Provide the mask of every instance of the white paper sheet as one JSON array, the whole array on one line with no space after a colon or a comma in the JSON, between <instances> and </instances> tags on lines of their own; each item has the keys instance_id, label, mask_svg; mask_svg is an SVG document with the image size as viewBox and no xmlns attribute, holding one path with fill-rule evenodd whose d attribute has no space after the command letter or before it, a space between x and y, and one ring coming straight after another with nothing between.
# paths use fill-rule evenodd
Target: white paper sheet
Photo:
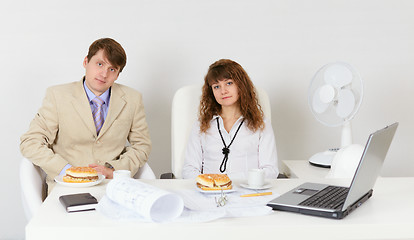
<instances>
[{"instance_id":1,"label":"white paper sheet","mask_svg":"<svg viewBox=\"0 0 414 240\"><path fill-rule=\"evenodd\" d=\"M106 195L99 202L97 210L110 218L124 221L187 222L206 222L228 217L239 217L260 216L270 214L273 210L265 205L279 195L275 193L271 195L253 197L240 197L240 195L261 192L265 192L240 188L236 188L234 192L226 193L228 199L226 204L218 208L215 199L221 196L220 194L202 193L195 188L178 190L174 192L169 192L141 182L133 179L112 180L108 185Z\"/></svg>"},{"instance_id":2,"label":"white paper sheet","mask_svg":"<svg viewBox=\"0 0 414 240\"><path fill-rule=\"evenodd\" d=\"M236 192L228 193L226 195L228 199L226 204L222 207L217 207L215 199L216 198L220 197L220 194L201 193L195 189L187 189L176 191L176 193L182 197L184 201L185 209L182 215L173 221L176 222L205 222L228 217L239 217L260 216L269 214L273 211L271 208L266 206L267 203L278 196L278 194L274 193L270 195L254 197L240 197L240 195L253 193L264 192L262 191L258 191L236 188Z\"/></svg>"},{"instance_id":3,"label":"white paper sheet","mask_svg":"<svg viewBox=\"0 0 414 240\"><path fill-rule=\"evenodd\" d=\"M161 222L170 221L178 217L182 214L184 207L183 199L179 195L160 189L148 184L143 183L138 180L129 178L114 179L108 183L106 191L106 196L102 198L99 202L97 209L104 214L112 218L121 219L133 219L146 221Z\"/></svg>"}]
</instances>

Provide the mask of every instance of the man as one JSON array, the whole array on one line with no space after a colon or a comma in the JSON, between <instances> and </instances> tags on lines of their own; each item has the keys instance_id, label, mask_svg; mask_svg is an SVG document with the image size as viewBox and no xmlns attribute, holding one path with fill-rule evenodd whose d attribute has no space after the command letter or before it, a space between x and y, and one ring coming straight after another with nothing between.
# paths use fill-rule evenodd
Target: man
<instances>
[{"instance_id":1,"label":"man","mask_svg":"<svg viewBox=\"0 0 414 240\"><path fill-rule=\"evenodd\" d=\"M114 83L126 64L126 54L121 45L113 39L103 38L95 41L89 48L88 54L84 60L85 76L80 81L48 88L41 107L30 125L28 132L21 137L20 149L23 155L44 170L47 175L46 181L50 192L54 184L54 177L63 173L71 166L91 166L107 178L112 178L114 169L129 169L133 175L147 162L151 148L151 144L141 94L135 90L120 84Z\"/></svg>"}]
</instances>

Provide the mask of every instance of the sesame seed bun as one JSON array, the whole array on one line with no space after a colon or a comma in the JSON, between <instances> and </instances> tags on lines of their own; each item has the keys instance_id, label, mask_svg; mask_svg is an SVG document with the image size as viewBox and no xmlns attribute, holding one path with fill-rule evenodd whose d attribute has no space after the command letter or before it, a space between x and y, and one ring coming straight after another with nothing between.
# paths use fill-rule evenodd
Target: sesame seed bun
<instances>
[{"instance_id":1,"label":"sesame seed bun","mask_svg":"<svg viewBox=\"0 0 414 240\"><path fill-rule=\"evenodd\" d=\"M229 177L225 174L200 174L202 175L198 175L196 179L197 185L200 189L208 191L209 190L222 190L220 189L227 190L232 189L232 182Z\"/></svg>"},{"instance_id":2,"label":"sesame seed bun","mask_svg":"<svg viewBox=\"0 0 414 240\"><path fill-rule=\"evenodd\" d=\"M62 177L64 182L75 183L93 182L98 180L98 175L96 170L90 167L71 167L66 170L66 175Z\"/></svg>"}]
</instances>

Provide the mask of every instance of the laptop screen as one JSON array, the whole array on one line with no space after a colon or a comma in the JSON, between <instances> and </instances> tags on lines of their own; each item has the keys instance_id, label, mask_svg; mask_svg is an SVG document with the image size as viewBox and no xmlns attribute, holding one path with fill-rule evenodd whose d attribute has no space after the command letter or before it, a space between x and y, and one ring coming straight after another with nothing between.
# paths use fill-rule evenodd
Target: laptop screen
<instances>
[{"instance_id":1,"label":"laptop screen","mask_svg":"<svg viewBox=\"0 0 414 240\"><path fill-rule=\"evenodd\" d=\"M356 170L356 172L350 186L349 192L342 209L343 210L347 209L349 205L353 204L355 202L360 198L366 194L369 190L373 189L376 180L380 172L387 153L392 141L393 137L398 126L398 122L388 126L371 134L369 137L361 158L361 160Z\"/></svg>"}]
</instances>

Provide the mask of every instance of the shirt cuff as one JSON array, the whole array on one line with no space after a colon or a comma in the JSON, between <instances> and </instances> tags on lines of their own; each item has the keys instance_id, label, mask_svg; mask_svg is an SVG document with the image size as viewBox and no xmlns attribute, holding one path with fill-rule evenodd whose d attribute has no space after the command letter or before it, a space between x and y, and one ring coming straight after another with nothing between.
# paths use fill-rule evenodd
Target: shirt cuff
<instances>
[{"instance_id":1,"label":"shirt cuff","mask_svg":"<svg viewBox=\"0 0 414 240\"><path fill-rule=\"evenodd\" d=\"M69 164L67 164L62 170L59 174L60 175L65 175L66 174L66 170L71 167L73 166Z\"/></svg>"}]
</instances>

